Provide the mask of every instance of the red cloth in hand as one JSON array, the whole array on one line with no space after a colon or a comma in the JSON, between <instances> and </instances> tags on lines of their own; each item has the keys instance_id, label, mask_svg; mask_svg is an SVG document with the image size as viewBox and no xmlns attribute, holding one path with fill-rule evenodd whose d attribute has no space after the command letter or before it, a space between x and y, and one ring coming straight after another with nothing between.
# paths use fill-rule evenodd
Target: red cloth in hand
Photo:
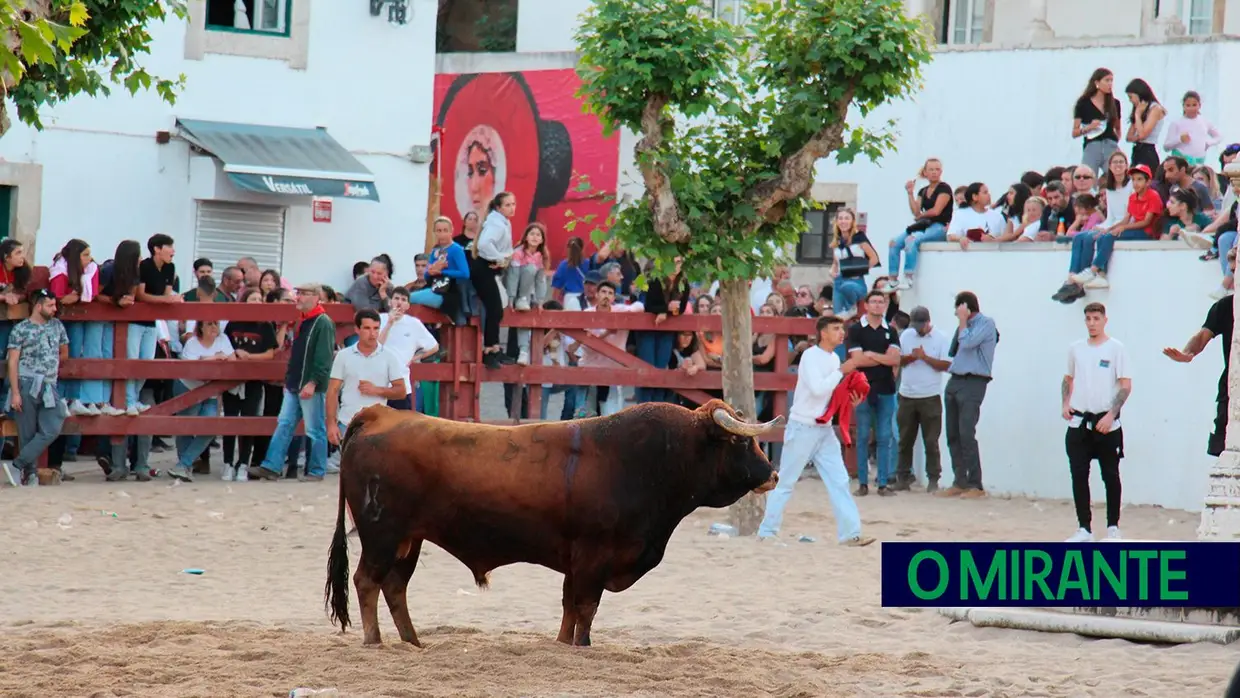
<instances>
[{"instance_id":1,"label":"red cloth in hand","mask_svg":"<svg viewBox=\"0 0 1240 698\"><path fill-rule=\"evenodd\" d=\"M834 390L826 409L822 415L815 420L820 424L829 424L834 416L838 414L842 440L844 445L848 446L852 444L850 428L855 409L852 403L854 395L859 395L863 400L867 396L870 388L868 380L862 372L855 371L845 376Z\"/></svg>"}]
</instances>

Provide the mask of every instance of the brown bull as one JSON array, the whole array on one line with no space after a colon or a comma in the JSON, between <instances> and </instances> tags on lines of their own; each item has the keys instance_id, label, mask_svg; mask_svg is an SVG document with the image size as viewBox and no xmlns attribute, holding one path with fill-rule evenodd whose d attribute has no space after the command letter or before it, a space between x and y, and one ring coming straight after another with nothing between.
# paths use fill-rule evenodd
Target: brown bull
<instances>
[{"instance_id":1,"label":"brown bull","mask_svg":"<svg viewBox=\"0 0 1240 698\"><path fill-rule=\"evenodd\" d=\"M562 622L557 640L574 645L590 645L590 629L603 591L622 592L659 564L676 525L698 507L728 507L750 491L765 492L775 487L778 478L754 437L782 423L782 418L763 424L746 424L725 402L714 400L693 411L663 402L638 405L608 417L510 427L455 422L375 405L356 415L343 439L338 520L330 552L325 597L333 622L349 627L348 560L345 509L349 509L362 549L353 581L359 596L364 644L379 644L378 601L381 590L402 640L420 646L407 606L406 590L425 540L439 546L470 568L478 587L487 588L489 571L517 562L538 564L564 574Z\"/></svg>"}]
</instances>

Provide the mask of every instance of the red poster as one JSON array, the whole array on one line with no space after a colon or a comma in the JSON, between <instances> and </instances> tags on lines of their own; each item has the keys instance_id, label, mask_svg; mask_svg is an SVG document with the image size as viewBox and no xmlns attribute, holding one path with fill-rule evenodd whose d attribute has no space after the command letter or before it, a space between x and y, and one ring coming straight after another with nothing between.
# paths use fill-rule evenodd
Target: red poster
<instances>
[{"instance_id":1,"label":"red poster","mask_svg":"<svg viewBox=\"0 0 1240 698\"><path fill-rule=\"evenodd\" d=\"M587 253L593 249L587 234L608 216L618 180L619 135L603 138L601 126L595 116L583 112L581 100L574 95L581 83L573 69L435 76L435 126L442 131L435 155L445 159L431 168L442 174L440 210L459 231L465 213L474 210L484 219L488 202L498 191L512 191L517 199L517 213L513 220L514 243L518 242L526 224L534 220L543 223L548 229L548 248L554 260L562 260L567 239L576 234L587 241ZM572 234L565 230L565 223L594 213L592 224L578 224ZM588 179L589 191L577 191L583 176Z\"/></svg>"}]
</instances>

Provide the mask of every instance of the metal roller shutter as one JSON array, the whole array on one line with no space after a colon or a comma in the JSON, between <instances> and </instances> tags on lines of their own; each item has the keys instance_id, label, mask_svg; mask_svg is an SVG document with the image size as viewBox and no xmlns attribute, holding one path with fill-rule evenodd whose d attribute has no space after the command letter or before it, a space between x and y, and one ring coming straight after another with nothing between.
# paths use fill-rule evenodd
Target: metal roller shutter
<instances>
[{"instance_id":1,"label":"metal roller shutter","mask_svg":"<svg viewBox=\"0 0 1240 698\"><path fill-rule=\"evenodd\" d=\"M285 207L211 201L198 201L195 257L212 259L217 280L225 267L235 264L242 257L253 257L261 269L281 270L284 234Z\"/></svg>"}]
</instances>

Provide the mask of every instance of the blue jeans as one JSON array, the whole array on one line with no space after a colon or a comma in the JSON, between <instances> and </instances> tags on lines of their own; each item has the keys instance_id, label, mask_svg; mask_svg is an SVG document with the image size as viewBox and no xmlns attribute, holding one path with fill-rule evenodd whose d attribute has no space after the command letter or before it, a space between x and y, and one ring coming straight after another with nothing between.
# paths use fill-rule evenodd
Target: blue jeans
<instances>
[{"instance_id":1,"label":"blue jeans","mask_svg":"<svg viewBox=\"0 0 1240 698\"><path fill-rule=\"evenodd\" d=\"M901 251L905 251L905 273L909 275L913 274L916 268L921 244L928 242L940 242L946 240L946 227L940 223L933 223L926 230L912 233L905 231L898 233L892 241L889 251L888 273L892 276L898 276L900 269L900 259Z\"/></svg>"},{"instance_id":2,"label":"blue jeans","mask_svg":"<svg viewBox=\"0 0 1240 698\"><path fill-rule=\"evenodd\" d=\"M782 452L779 459L779 483L768 496L765 515L758 532L759 537L771 537L779 532L784 510L805 467L812 460L828 492L836 523L838 540L843 541L858 537L861 532L861 522L858 510L849 492L849 479L844 462L840 444L831 425L811 425L793 421L786 427Z\"/></svg>"},{"instance_id":3,"label":"blue jeans","mask_svg":"<svg viewBox=\"0 0 1240 698\"><path fill-rule=\"evenodd\" d=\"M69 343L69 354L71 358L99 359L104 358L104 349L105 325L110 329L109 323L93 322L65 322ZM71 401L77 398L87 405L103 403L111 401L107 391L109 384L101 380L61 381L64 399Z\"/></svg>"},{"instance_id":4,"label":"blue jeans","mask_svg":"<svg viewBox=\"0 0 1240 698\"><path fill-rule=\"evenodd\" d=\"M1117 237L1095 230L1091 231L1082 231L1072 238L1070 264L1070 273L1075 274L1095 266L1100 272L1105 273ZM1142 230L1128 230L1123 232L1118 236L1118 240L1149 240Z\"/></svg>"},{"instance_id":5,"label":"blue jeans","mask_svg":"<svg viewBox=\"0 0 1240 698\"><path fill-rule=\"evenodd\" d=\"M1100 273L1106 273L1108 264L1117 240L1127 241L1132 240L1148 240L1150 239L1142 230L1128 230L1121 232L1118 236L1108 235L1101 235L1096 239L1094 244L1096 252L1092 266L1097 268Z\"/></svg>"},{"instance_id":6,"label":"blue jeans","mask_svg":"<svg viewBox=\"0 0 1240 698\"><path fill-rule=\"evenodd\" d=\"M882 395L871 391L865 400L856 406L857 440L856 444L857 456L857 477L860 485L868 485L869 443L871 428L876 429L877 461L877 486L882 487L887 486L889 477L892 476L895 457L895 446L892 430L897 403L896 394Z\"/></svg>"},{"instance_id":7,"label":"blue jeans","mask_svg":"<svg viewBox=\"0 0 1240 698\"><path fill-rule=\"evenodd\" d=\"M1232 276L1227 259L1228 252L1236 245L1237 239L1237 231L1229 231L1218 235L1216 243L1218 248L1219 260L1225 277Z\"/></svg>"},{"instance_id":8,"label":"blue jeans","mask_svg":"<svg viewBox=\"0 0 1240 698\"><path fill-rule=\"evenodd\" d=\"M638 358L658 369L667 369L670 362L675 334L670 332L643 331L636 338L636 353ZM638 404L650 402L668 402L668 390L661 388L637 387L635 391L635 399Z\"/></svg>"},{"instance_id":9,"label":"blue jeans","mask_svg":"<svg viewBox=\"0 0 1240 698\"><path fill-rule=\"evenodd\" d=\"M542 386L541 396L540 420L547 420L549 402L552 395L558 393L564 393L564 400L559 419L565 421L573 419L577 404L578 393L577 386L555 385L551 387Z\"/></svg>"},{"instance_id":10,"label":"blue jeans","mask_svg":"<svg viewBox=\"0 0 1240 698\"><path fill-rule=\"evenodd\" d=\"M158 332L156 327L129 323L127 338L127 359L139 359L148 360L154 358L158 339ZM140 379L126 381L126 407L132 407L138 404L140 391L144 381Z\"/></svg>"},{"instance_id":11,"label":"blue jeans","mask_svg":"<svg viewBox=\"0 0 1240 698\"><path fill-rule=\"evenodd\" d=\"M857 277L847 278L836 276L833 282L833 312L837 314L854 310L858 302L865 296L869 289L865 277Z\"/></svg>"},{"instance_id":12,"label":"blue jeans","mask_svg":"<svg viewBox=\"0 0 1240 698\"><path fill-rule=\"evenodd\" d=\"M184 468L192 471L194 462L208 447L214 436L182 436L175 437L176 448L178 457L177 467ZM218 397L212 397L177 413L181 416L202 417L214 417L218 415ZM174 394L183 394L188 392L188 388L178 380L174 382Z\"/></svg>"},{"instance_id":13,"label":"blue jeans","mask_svg":"<svg viewBox=\"0 0 1240 698\"><path fill-rule=\"evenodd\" d=\"M276 473L283 473L290 445L298 422L304 419L306 435L310 440L310 449L305 471L308 475L321 476L326 474L327 450L326 423L325 407L326 394L318 391L308 399L303 400L296 394L284 387L283 400L276 430L272 437L261 467Z\"/></svg>"},{"instance_id":14,"label":"blue jeans","mask_svg":"<svg viewBox=\"0 0 1240 698\"><path fill-rule=\"evenodd\" d=\"M444 296L436 293L431 288L424 288L410 294L409 299L410 304L420 305L436 309L442 307L444 300Z\"/></svg>"}]
</instances>

